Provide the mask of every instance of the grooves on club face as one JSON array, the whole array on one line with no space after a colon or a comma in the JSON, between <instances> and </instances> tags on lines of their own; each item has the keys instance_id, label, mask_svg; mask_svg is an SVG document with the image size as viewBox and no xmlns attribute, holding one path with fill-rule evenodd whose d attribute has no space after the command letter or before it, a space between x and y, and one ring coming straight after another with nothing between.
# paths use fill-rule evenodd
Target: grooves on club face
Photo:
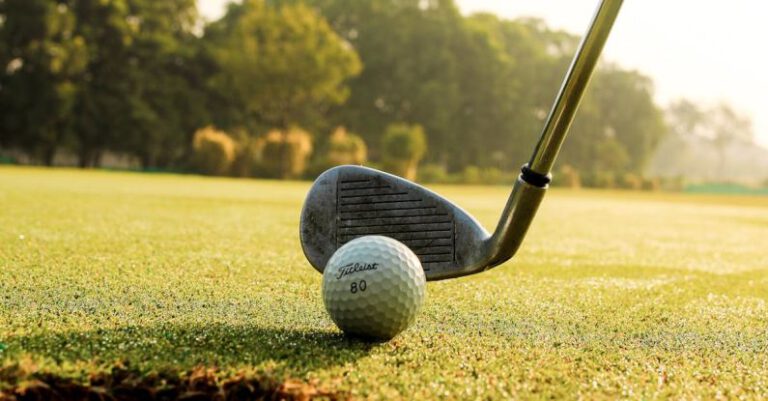
<instances>
[{"instance_id":1,"label":"grooves on club face","mask_svg":"<svg viewBox=\"0 0 768 401\"><path fill-rule=\"evenodd\" d=\"M302 248L309 261L319 272L323 271L328 260L337 248L355 238L368 235L383 235L396 239L411 248L420 259L428 280L447 278L463 275L483 257L483 249L490 235L477 221L456 205L423 187L399 177L372 169L358 166L340 166L327 171L317 178L308 195L302 211L300 232Z\"/></svg>"}]
</instances>

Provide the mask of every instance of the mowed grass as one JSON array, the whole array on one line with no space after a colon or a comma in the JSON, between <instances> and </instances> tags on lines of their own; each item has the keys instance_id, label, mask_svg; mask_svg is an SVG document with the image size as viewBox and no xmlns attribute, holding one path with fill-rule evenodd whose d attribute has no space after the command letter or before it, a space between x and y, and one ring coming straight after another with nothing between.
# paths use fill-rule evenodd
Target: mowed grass
<instances>
[{"instance_id":1,"label":"mowed grass","mask_svg":"<svg viewBox=\"0 0 768 401\"><path fill-rule=\"evenodd\" d=\"M479 276L429 283L425 307L416 324L391 342L372 345L343 337L326 314L321 301L321 277L304 259L298 239L298 217L308 183L0 167L0 365L33 364L37 370L77 379L110 367L117 361L144 372L216 366L221 376L243 371L262 372L278 380L292 378L357 398L383 399L622 398L767 398L768 386L768 198L698 196L675 194L551 190L517 258ZM510 189L501 187L437 187L433 188L461 205L492 229Z\"/></svg>"}]
</instances>

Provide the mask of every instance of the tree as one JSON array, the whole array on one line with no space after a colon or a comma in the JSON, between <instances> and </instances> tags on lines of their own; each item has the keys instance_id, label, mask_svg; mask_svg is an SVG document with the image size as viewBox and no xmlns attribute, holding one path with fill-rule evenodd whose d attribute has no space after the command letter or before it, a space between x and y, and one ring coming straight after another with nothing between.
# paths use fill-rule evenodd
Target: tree
<instances>
[{"instance_id":1,"label":"tree","mask_svg":"<svg viewBox=\"0 0 768 401\"><path fill-rule=\"evenodd\" d=\"M653 101L651 80L636 72L623 70L613 65L607 64L598 69L583 100L561 154L562 163L571 165L581 171L596 172L609 169L611 173L633 172L641 173L667 129L663 119L663 114ZM624 164L616 162L626 159Z\"/></svg>"},{"instance_id":2,"label":"tree","mask_svg":"<svg viewBox=\"0 0 768 401\"><path fill-rule=\"evenodd\" d=\"M225 100L220 104L229 111L218 110L223 116L221 123L225 126L244 126L254 132L267 128L276 128L284 131L295 124L311 128L318 127L325 111L332 105L341 103L348 97L349 91L345 84L346 80L360 71L360 62L354 50L334 32L323 18L310 8L301 4L272 6L261 0L246 0L240 5L231 5L225 17L207 27L205 37L208 50L216 61L218 72L212 79L212 84L220 99Z\"/></svg>"},{"instance_id":3,"label":"tree","mask_svg":"<svg viewBox=\"0 0 768 401\"><path fill-rule=\"evenodd\" d=\"M167 167L179 164L186 155L192 133L198 128L209 122L205 81L208 75L212 73L211 63L202 52L200 40L193 34L198 18L195 0L130 0L130 14L129 19L132 23L134 40L129 48L128 62L132 65L129 78L131 82L130 92L132 111L130 116L133 132L124 140L120 140L120 149L137 156L144 168Z\"/></svg>"},{"instance_id":4,"label":"tree","mask_svg":"<svg viewBox=\"0 0 768 401\"><path fill-rule=\"evenodd\" d=\"M651 79L635 71L629 71L623 70L614 65L608 64L600 71L595 80L594 95L598 103L605 126L613 130L617 141L626 149L628 157L627 169L638 173L642 171L656 147L667 131L662 111L655 103L653 99L653 83Z\"/></svg>"},{"instance_id":5,"label":"tree","mask_svg":"<svg viewBox=\"0 0 768 401\"><path fill-rule=\"evenodd\" d=\"M498 167L511 167L514 163L510 159L515 157L521 146L518 140L526 130L521 123L523 97L520 89L521 83L519 77L515 76L515 60L505 52L505 40L501 34L501 22L497 17L487 14L479 14L465 20L461 39L456 46L457 67L458 73L457 78L461 93L460 102L449 138L430 138L430 144L443 139L450 147L444 150L443 158L452 161L447 164L450 170L466 170L465 166ZM495 153L494 158L488 157L488 149L494 149Z\"/></svg>"},{"instance_id":6,"label":"tree","mask_svg":"<svg viewBox=\"0 0 768 401\"><path fill-rule=\"evenodd\" d=\"M425 160L447 167L450 172L462 171L466 165L499 166L517 169L528 155L561 78L579 38L549 29L539 20L504 21L487 13L463 18L452 0L384 0L308 0L320 10L337 32L351 43L360 55L365 67L360 75L352 80L350 100L335 114L335 122L348 126L370 143L380 143L382 134L388 125L401 121L420 124L425 128L431 146ZM494 149L498 157L488 158L488 149ZM375 147L371 151L373 159L381 159ZM273 0L280 3L292 3L298 0Z\"/></svg>"},{"instance_id":7,"label":"tree","mask_svg":"<svg viewBox=\"0 0 768 401\"><path fill-rule=\"evenodd\" d=\"M98 165L101 153L107 149L122 151L138 156L144 167L167 166L179 160L188 148L192 133L205 122L205 102L200 95L201 89L194 84L200 80L200 75L192 32L196 17L196 6L194 0L115 0L106 2L98 0L69 0L77 22L76 31L85 38L88 47L87 72L80 83L80 90L75 107L77 146L81 167Z\"/></svg>"},{"instance_id":8,"label":"tree","mask_svg":"<svg viewBox=\"0 0 768 401\"><path fill-rule=\"evenodd\" d=\"M128 48L133 41L132 28L129 17L129 5L127 0L102 1L96 0L71 0L62 2L72 15L74 22L72 34L83 38L86 48L85 69L77 80L77 92L72 109L74 141L72 146L78 155L80 167L98 166L103 152L131 134L131 122L129 117L134 107L128 107L131 101L131 66L128 55Z\"/></svg>"},{"instance_id":9,"label":"tree","mask_svg":"<svg viewBox=\"0 0 768 401\"><path fill-rule=\"evenodd\" d=\"M649 172L655 175L668 178L675 177L679 179L685 178L694 181L728 181L749 183L753 184L762 177L754 172L763 170L760 160L764 160L760 148L755 145L751 121L747 116L742 115L725 102L710 106L698 104L685 99L680 99L670 104L666 111L666 118L669 133L657 151Z\"/></svg>"},{"instance_id":10,"label":"tree","mask_svg":"<svg viewBox=\"0 0 768 401\"><path fill-rule=\"evenodd\" d=\"M696 104L686 99L680 99L671 103L667 108L664 115L667 128L667 133L655 150L651 162L645 172L655 176L676 177L680 179L687 175L699 175L701 171L692 171L691 167L696 165L700 168L704 161L696 157L696 148L697 140L701 140L706 118L705 112Z\"/></svg>"},{"instance_id":11,"label":"tree","mask_svg":"<svg viewBox=\"0 0 768 401\"><path fill-rule=\"evenodd\" d=\"M666 119L670 134L682 137L688 137L692 135L703 135L700 131L705 125L706 116L704 111L696 104L686 99L680 99L671 103L668 108L666 114Z\"/></svg>"},{"instance_id":12,"label":"tree","mask_svg":"<svg viewBox=\"0 0 768 401\"><path fill-rule=\"evenodd\" d=\"M436 146L428 157L435 160L452 162L448 155L458 131L456 126L462 95L458 77L456 50L461 40L462 18L452 1L438 0L427 1L411 0L402 1L384 0L359 1L353 0L313 0L309 2L319 9L339 34L351 44L360 56L364 66L362 73L350 81L351 95L345 106L336 110L334 122L358 132L367 143L381 143L381 136L389 124L402 121L420 124L426 128L430 142ZM374 158L381 159L381 153L374 147L371 153Z\"/></svg>"},{"instance_id":13,"label":"tree","mask_svg":"<svg viewBox=\"0 0 768 401\"><path fill-rule=\"evenodd\" d=\"M0 145L20 147L50 165L57 148L64 146L76 152L82 167L98 165L101 154L107 149L137 155L145 167L170 165L186 154L194 130L205 123L205 97L197 95L203 86L198 84L206 63L201 63L192 31L197 18L195 0L55 0L9 0L0 3L3 21L0 25L0 43L8 50L0 53L0 64L9 67L6 74L0 74L0 104L4 118Z\"/></svg>"},{"instance_id":14,"label":"tree","mask_svg":"<svg viewBox=\"0 0 768 401\"><path fill-rule=\"evenodd\" d=\"M471 57L471 61L462 61L462 65L479 65L466 74L462 93L478 92L475 99L466 106L477 114L475 119L462 119L466 125L463 131L474 133L472 127L481 127L480 149L472 164L488 167L487 149L494 149L500 166L506 169L516 170L527 161L561 81L563 75L578 44L579 38L566 32L551 30L541 19L525 18L509 21L490 14L477 14L467 18L469 28L485 33L499 60L494 63L491 55L484 58ZM481 41L470 47L479 50L485 45ZM465 141L460 141L457 148L462 152ZM478 79L486 84L479 86L474 85Z\"/></svg>"},{"instance_id":15,"label":"tree","mask_svg":"<svg viewBox=\"0 0 768 401\"><path fill-rule=\"evenodd\" d=\"M260 134L287 135L295 125L313 132L327 132L342 125L362 136L360 143L380 144L388 126L400 123L422 126L431 151L421 157L448 173L462 172L469 166L515 170L526 161L580 38L548 27L539 19L506 20L485 13L463 18L452 0L249 0L231 5L223 18L205 27L203 39L198 37L195 0L0 0L0 67L0 111L3 115L0 145L19 147L50 162L58 146L75 150L82 166L98 165L101 154L108 150L134 155L146 169L182 166L191 156L192 134L200 127L211 125L249 136L238 138L237 174L255 172ZM577 170L622 169L629 173L640 171L666 128L653 100L651 80L637 73L606 64L597 71L561 157ZM294 164L288 146L275 146L285 154L270 156L283 160L277 176L296 176L286 167ZM373 161L385 161L381 147L372 147L369 155ZM321 137L312 139L322 149L328 141ZM723 130L720 141L729 142ZM289 143L288 137L274 143Z\"/></svg>"},{"instance_id":16,"label":"tree","mask_svg":"<svg viewBox=\"0 0 768 401\"><path fill-rule=\"evenodd\" d=\"M2 116L2 127L0 131L0 145L19 147L47 165L51 165L57 149L64 143L71 142L72 110L78 90L76 80L86 67L82 61L87 51L82 37L75 32L75 19L66 3L46 0L5 0L0 3L0 13L2 20L0 27L0 41L4 50L0 54L0 64L4 69L0 74L0 112Z\"/></svg>"},{"instance_id":17,"label":"tree","mask_svg":"<svg viewBox=\"0 0 768 401\"><path fill-rule=\"evenodd\" d=\"M737 142L752 144L754 140L754 134L752 128L752 123L749 117L743 116L738 113L726 103L720 103L711 109L709 113L707 122L709 127L710 135L713 144L717 150L719 158L719 165L721 172L726 169L726 155L728 147Z\"/></svg>"}]
</instances>

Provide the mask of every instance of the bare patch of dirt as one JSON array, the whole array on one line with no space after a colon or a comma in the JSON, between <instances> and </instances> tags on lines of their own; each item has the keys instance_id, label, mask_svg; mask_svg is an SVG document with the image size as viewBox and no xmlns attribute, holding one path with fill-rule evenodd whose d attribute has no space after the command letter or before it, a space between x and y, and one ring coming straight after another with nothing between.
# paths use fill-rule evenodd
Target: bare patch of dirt
<instances>
[{"instance_id":1,"label":"bare patch of dirt","mask_svg":"<svg viewBox=\"0 0 768 401\"><path fill-rule=\"evenodd\" d=\"M0 401L67 401L71 400L96 401L169 401L173 400L194 401L223 401L252 400L275 401L279 400L292 401L326 400L331 401L349 400L350 396L340 393L324 390L316 384L292 379L279 382L266 377L259 377L244 373L225 377L214 369L201 367L187 372L156 372L144 374L117 364L108 370L90 375L86 380L80 381L43 372L31 371L22 365L12 365L0 368Z\"/></svg>"}]
</instances>

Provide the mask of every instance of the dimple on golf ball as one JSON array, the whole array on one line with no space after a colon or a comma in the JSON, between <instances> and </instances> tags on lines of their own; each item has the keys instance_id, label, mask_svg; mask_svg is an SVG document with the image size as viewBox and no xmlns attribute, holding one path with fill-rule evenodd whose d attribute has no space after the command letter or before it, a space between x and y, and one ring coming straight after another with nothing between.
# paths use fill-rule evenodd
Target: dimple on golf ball
<instances>
[{"instance_id":1,"label":"dimple on golf ball","mask_svg":"<svg viewBox=\"0 0 768 401\"><path fill-rule=\"evenodd\" d=\"M415 319L422 306L425 295L425 275L419 259L407 246L391 238L380 236L365 236L353 240L345 244L334 253L326 265L323 275L323 299L326 309L337 326L347 334L379 340L388 340L407 328Z\"/></svg>"}]
</instances>

